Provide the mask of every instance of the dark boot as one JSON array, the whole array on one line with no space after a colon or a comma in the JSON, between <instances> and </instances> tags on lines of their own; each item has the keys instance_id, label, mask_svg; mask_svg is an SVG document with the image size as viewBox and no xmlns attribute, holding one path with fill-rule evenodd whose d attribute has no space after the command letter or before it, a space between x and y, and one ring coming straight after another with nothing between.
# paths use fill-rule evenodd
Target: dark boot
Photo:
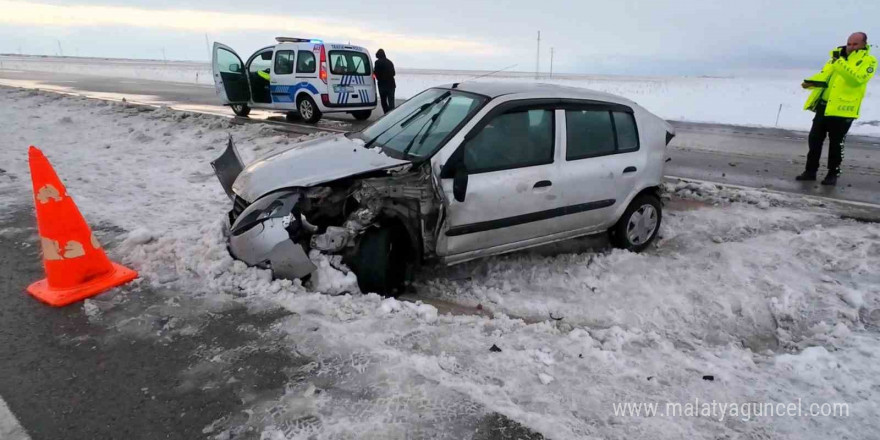
<instances>
[{"instance_id":1,"label":"dark boot","mask_svg":"<svg viewBox=\"0 0 880 440\"><path fill-rule=\"evenodd\" d=\"M798 181L815 181L817 178L816 173L811 173L807 171L806 171L796 177L797 182Z\"/></svg>"},{"instance_id":2,"label":"dark boot","mask_svg":"<svg viewBox=\"0 0 880 440\"><path fill-rule=\"evenodd\" d=\"M826 185L831 186L836 185L837 181L837 176L833 173L829 172L829 173L821 182L822 185Z\"/></svg>"}]
</instances>

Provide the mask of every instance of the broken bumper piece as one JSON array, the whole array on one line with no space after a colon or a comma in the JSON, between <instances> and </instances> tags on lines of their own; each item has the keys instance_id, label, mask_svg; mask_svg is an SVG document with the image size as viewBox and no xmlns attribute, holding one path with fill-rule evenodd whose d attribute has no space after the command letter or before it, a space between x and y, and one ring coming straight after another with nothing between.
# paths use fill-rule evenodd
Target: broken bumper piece
<instances>
[{"instance_id":1,"label":"broken bumper piece","mask_svg":"<svg viewBox=\"0 0 880 440\"><path fill-rule=\"evenodd\" d=\"M313 272L316 268L301 245L294 240L299 236L298 231L304 226L295 217L292 212L300 196L297 192L284 191L269 195L253 203L238 216L229 231L229 246L233 256L249 265L272 269L274 277L291 279L301 278Z\"/></svg>"}]
</instances>

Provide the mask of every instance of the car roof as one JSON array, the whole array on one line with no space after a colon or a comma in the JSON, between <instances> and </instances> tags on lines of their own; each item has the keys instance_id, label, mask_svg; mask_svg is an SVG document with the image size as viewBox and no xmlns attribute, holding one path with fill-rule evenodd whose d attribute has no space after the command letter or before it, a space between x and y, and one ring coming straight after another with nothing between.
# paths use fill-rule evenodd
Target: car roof
<instances>
[{"instance_id":1,"label":"car roof","mask_svg":"<svg viewBox=\"0 0 880 440\"><path fill-rule=\"evenodd\" d=\"M623 97L585 88L566 86L555 84L512 81L468 81L440 86L444 88L453 88L464 91L479 94L493 98L510 95L520 95L524 98L558 98L579 99L600 101L631 105L635 103Z\"/></svg>"}]
</instances>

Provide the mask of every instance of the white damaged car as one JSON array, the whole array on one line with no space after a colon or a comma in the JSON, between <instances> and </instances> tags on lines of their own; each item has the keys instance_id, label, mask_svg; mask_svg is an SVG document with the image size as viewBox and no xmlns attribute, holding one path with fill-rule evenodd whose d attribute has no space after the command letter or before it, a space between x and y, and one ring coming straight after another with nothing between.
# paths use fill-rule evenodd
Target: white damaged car
<instances>
[{"instance_id":1,"label":"white damaged car","mask_svg":"<svg viewBox=\"0 0 880 440\"><path fill-rule=\"evenodd\" d=\"M338 256L356 273L361 291L393 294L403 286L417 264L453 264L581 236L609 232L614 245L638 252L651 244L661 226L662 212L659 191L667 155L666 146L675 134L670 124L625 98L583 89L541 84L470 82L426 89L362 131L312 140L244 167L230 139L229 147L212 165L234 204L228 215L229 248L234 257L250 265L270 268L277 278L305 278L317 269L307 255L314 250Z\"/></svg>"}]
</instances>

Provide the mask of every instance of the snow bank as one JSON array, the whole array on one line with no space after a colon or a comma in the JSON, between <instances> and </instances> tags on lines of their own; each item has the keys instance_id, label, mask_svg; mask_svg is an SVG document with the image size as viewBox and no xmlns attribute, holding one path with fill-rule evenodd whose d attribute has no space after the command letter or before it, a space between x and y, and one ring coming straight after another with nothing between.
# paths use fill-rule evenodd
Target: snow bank
<instances>
[{"instance_id":1,"label":"snow bank","mask_svg":"<svg viewBox=\"0 0 880 440\"><path fill-rule=\"evenodd\" d=\"M141 271L141 282L83 303L88 318L149 339L198 333L216 312L243 305L256 311L280 307L292 313L272 325L287 350L306 363L289 367L290 383L274 397L243 396L244 409L205 427L211 438L241 438L260 433L262 438L470 438L497 413L550 438L652 439L657 438L871 438L880 428L876 413L880 390L865 384L875 383L880 323L880 225L843 219L801 197L686 183L668 187L675 200L686 199L697 209L667 207L658 246L641 255L590 246L567 254L522 253L470 263L424 275L415 283L424 304L358 294L344 286L353 281L327 261L328 283L314 285L339 295L325 294L230 259L220 228L229 203L208 166L232 132L246 160L295 143L298 139L261 125L230 125L227 119L135 107L0 87L0 165L0 217L33 203L26 161L27 144L41 147L112 256ZM615 402L694 402L843 402L849 405L848 417L777 417L735 418L625 416L614 412ZM426 302L433 297L493 311L495 318L441 315ZM119 298L149 294L162 296L148 313ZM216 366L241 353L212 353L204 362ZM142 323L154 319L159 332Z\"/></svg>"}]
</instances>

